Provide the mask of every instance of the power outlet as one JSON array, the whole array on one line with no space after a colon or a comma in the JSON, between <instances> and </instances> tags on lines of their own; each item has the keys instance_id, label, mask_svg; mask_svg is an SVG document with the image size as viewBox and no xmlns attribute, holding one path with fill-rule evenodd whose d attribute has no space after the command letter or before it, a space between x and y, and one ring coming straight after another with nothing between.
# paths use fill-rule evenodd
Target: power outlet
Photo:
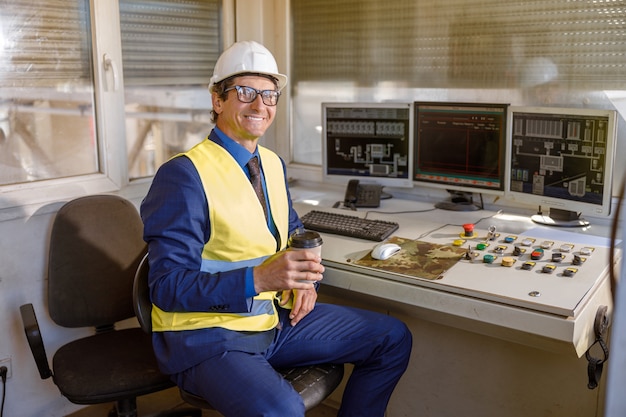
<instances>
[{"instance_id":1,"label":"power outlet","mask_svg":"<svg viewBox=\"0 0 626 417\"><path fill-rule=\"evenodd\" d=\"M7 378L11 378L12 377L12 373L11 358L9 357L5 358L0 359L0 367L4 366L7 367Z\"/></svg>"}]
</instances>

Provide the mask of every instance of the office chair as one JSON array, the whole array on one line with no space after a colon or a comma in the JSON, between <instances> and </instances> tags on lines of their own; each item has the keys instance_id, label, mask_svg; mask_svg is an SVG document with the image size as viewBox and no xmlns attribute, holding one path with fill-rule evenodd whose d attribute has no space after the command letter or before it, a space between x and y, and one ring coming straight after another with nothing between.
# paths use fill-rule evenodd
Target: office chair
<instances>
[{"instance_id":1,"label":"office chair","mask_svg":"<svg viewBox=\"0 0 626 417\"><path fill-rule=\"evenodd\" d=\"M344 373L344 364L319 364L315 365L278 370L293 386L303 399L306 411L310 410L318 405L334 391L342 380ZM147 254L140 263L136 273L133 289L134 307L139 323L146 333L152 333L152 325L151 318L152 304L149 296L148 279L149 267ZM215 409L205 399L179 387L181 398L193 406L205 409Z\"/></svg>"},{"instance_id":2,"label":"office chair","mask_svg":"<svg viewBox=\"0 0 626 417\"><path fill-rule=\"evenodd\" d=\"M52 378L62 395L74 404L94 404L114 402L115 406L108 416L137 417L136 397L173 387L175 383L159 371L152 347L151 338L140 327L115 329L116 322L134 317L132 291L135 272L146 251L146 245L142 239L143 224L136 208L128 200L112 195L97 195L79 198L67 203L60 208L53 222L49 244L48 275L48 313L57 325L69 328L92 327L95 334L67 342L54 353L51 370L33 304L23 304L20 309L26 335L42 379ZM201 416L201 409L170 411L169 416Z\"/></svg>"}]
</instances>

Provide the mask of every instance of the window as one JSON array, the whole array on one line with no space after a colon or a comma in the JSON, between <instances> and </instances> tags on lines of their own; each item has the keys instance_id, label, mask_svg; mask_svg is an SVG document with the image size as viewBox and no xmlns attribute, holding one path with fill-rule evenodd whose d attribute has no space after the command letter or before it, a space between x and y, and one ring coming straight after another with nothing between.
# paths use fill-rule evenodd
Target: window
<instances>
[{"instance_id":1,"label":"window","mask_svg":"<svg viewBox=\"0 0 626 417\"><path fill-rule=\"evenodd\" d=\"M120 191L132 179L151 175L162 161L199 140L208 132L210 97L206 88L214 63L222 48L221 0L40 0L3 0L0 9L0 146L0 209L72 198L87 193Z\"/></svg>"},{"instance_id":2,"label":"window","mask_svg":"<svg viewBox=\"0 0 626 417\"><path fill-rule=\"evenodd\" d=\"M622 1L600 0L533 0L522 2L509 2L497 0L384 1L374 0L291 0L291 62L292 114L294 138L292 161L304 164L320 164L321 150L320 127L322 102L345 101L373 102L426 100L437 101L505 102L519 105L528 104L611 107L602 90L626 90L626 36L626 7Z\"/></svg>"},{"instance_id":3,"label":"window","mask_svg":"<svg viewBox=\"0 0 626 417\"><path fill-rule=\"evenodd\" d=\"M98 173L101 169L98 157L98 139L94 130L94 80L91 66L90 29L89 21L90 9L87 1L51 1L35 5L29 1L5 1L0 10L0 88L2 99L0 103L0 185L14 184Z\"/></svg>"},{"instance_id":4,"label":"window","mask_svg":"<svg viewBox=\"0 0 626 417\"><path fill-rule=\"evenodd\" d=\"M191 147L205 138L212 127L210 119L211 99L207 88L213 67L221 51L221 1L215 0L180 1L164 0L120 0L120 16L126 110L126 128L129 174L131 179L153 175L161 164L170 157Z\"/></svg>"}]
</instances>

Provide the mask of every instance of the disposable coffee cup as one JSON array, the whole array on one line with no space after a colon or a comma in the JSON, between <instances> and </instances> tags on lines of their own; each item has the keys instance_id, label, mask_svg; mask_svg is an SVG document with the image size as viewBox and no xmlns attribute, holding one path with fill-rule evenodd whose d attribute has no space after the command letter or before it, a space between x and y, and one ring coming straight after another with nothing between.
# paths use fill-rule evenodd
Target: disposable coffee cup
<instances>
[{"instance_id":1,"label":"disposable coffee cup","mask_svg":"<svg viewBox=\"0 0 626 417\"><path fill-rule=\"evenodd\" d=\"M314 231L306 230L301 229L293 233L290 237L288 243L288 247L293 250L309 250L317 254L321 258L323 240L319 233Z\"/></svg>"},{"instance_id":2,"label":"disposable coffee cup","mask_svg":"<svg viewBox=\"0 0 626 417\"><path fill-rule=\"evenodd\" d=\"M323 241L319 233L312 231L301 229L299 229L291 235L288 241L288 246L290 250L308 250L313 252L321 258L322 247ZM304 282L315 283L315 281L301 281Z\"/></svg>"}]
</instances>

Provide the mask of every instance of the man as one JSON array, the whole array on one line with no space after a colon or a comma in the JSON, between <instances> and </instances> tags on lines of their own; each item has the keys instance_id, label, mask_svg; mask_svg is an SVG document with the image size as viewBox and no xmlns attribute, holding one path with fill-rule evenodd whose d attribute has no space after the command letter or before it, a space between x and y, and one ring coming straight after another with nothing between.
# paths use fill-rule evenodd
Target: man
<instances>
[{"instance_id":1,"label":"man","mask_svg":"<svg viewBox=\"0 0 626 417\"><path fill-rule=\"evenodd\" d=\"M310 251L285 251L289 234L303 225L291 205L284 164L278 155L256 144L274 119L281 88L286 85L287 77L279 73L274 58L266 48L256 42L238 42L228 49L218 58L210 84L215 127L206 140L161 166L141 207L145 227L144 236L149 245L150 291L153 304L154 349L161 367L180 387L203 397L225 416L305 416L301 396L273 369L319 363L352 363L356 366L346 387L339 416L383 416L391 393L407 366L411 348L411 334L403 323L386 315L340 306L316 303L316 289L324 270L320 258ZM248 177L257 177L248 165L251 160L259 160L262 193L259 199Z\"/></svg>"}]
</instances>

